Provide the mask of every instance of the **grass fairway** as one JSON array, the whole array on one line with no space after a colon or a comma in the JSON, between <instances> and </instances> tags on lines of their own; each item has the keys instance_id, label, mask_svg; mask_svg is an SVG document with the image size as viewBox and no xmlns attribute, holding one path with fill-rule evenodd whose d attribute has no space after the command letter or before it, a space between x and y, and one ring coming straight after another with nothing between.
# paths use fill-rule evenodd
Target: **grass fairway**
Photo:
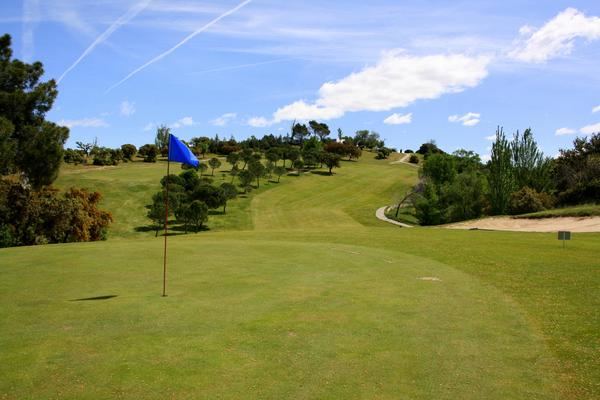
<instances>
[{"instance_id":1,"label":"grass fairway","mask_svg":"<svg viewBox=\"0 0 600 400\"><path fill-rule=\"evenodd\" d=\"M209 232L170 237L169 298L160 298L162 271L162 239L133 228L145 224L143 205L163 172L161 166L137 163L104 170L66 172L58 182L99 189L105 193L105 205L118 219L109 241L0 250L0 399L93 398L200 398L279 399L283 398L474 399L579 399L600 397L599 338L600 234L577 234L564 250L553 234L465 231L425 228L400 229L374 219L375 209L387 203L416 177L416 167L373 160L368 156L359 162L345 163L334 177L313 174L285 177L280 184L261 185L261 190L228 206L228 214L211 217ZM117 296L103 300L72 300L111 295ZM131 197L124 187L138 187Z\"/></svg>"}]
</instances>

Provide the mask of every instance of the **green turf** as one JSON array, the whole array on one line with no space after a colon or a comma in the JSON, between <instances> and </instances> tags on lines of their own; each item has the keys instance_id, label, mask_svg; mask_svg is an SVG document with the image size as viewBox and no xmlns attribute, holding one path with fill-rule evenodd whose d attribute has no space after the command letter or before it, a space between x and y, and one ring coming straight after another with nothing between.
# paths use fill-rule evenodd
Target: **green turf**
<instances>
[{"instance_id":1,"label":"green turf","mask_svg":"<svg viewBox=\"0 0 600 400\"><path fill-rule=\"evenodd\" d=\"M430 228L398 228L374 219L375 208L392 203L416 177L417 168L375 160L368 152L360 162L344 162L334 177L307 173L299 177L289 176L231 204L231 213L211 217L211 231L170 237L169 297L161 299L162 241L150 232L136 232L133 227L144 225L142 193L152 194L162 173L161 165L131 164L102 170L64 171L60 185L105 185L105 207L114 212L118 224L106 242L0 249L0 379L0 398L20 399L71 398L250 398L511 399L596 398L600 396L599 339L599 234L577 234L564 250L553 234L465 231ZM138 184L140 197L130 197L125 187ZM118 297L103 300L72 300L114 294ZM439 281L419 280L424 277L437 277Z\"/></svg>"},{"instance_id":2,"label":"green turf","mask_svg":"<svg viewBox=\"0 0 600 400\"><path fill-rule=\"evenodd\" d=\"M546 210L538 212L519 215L514 218L522 218L539 219L543 218L564 217L577 217L596 216L600 216L600 204L585 204L587 205L582 205Z\"/></svg>"}]
</instances>

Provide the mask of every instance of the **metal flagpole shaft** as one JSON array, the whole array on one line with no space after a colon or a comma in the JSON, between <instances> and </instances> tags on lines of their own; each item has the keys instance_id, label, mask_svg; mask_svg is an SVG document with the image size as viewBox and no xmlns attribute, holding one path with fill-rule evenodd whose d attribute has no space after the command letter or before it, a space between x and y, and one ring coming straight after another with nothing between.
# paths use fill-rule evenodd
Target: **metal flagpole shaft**
<instances>
[{"instance_id":1,"label":"metal flagpole shaft","mask_svg":"<svg viewBox=\"0 0 600 400\"><path fill-rule=\"evenodd\" d=\"M170 163L170 146L168 143L168 151L167 174L166 186L165 207L165 212L164 235L164 246L163 269L163 291L162 296L165 297L166 295L166 281L167 259L167 243L168 223L169 201L169 185ZM170 143L170 136L169 141Z\"/></svg>"}]
</instances>

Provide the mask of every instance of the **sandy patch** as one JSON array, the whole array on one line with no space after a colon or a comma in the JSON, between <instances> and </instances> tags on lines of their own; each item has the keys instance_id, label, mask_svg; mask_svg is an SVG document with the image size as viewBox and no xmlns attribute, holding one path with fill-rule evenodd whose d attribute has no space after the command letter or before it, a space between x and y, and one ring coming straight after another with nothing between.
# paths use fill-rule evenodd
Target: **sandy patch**
<instances>
[{"instance_id":1,"label":"sandy patch","mask_svg":"<svg viewBox=\"0 0 600 400\"><path fill-rule=\"evenodd\" d=\"M478 220L465 221L444 226L445 228L454 229L474 229L531 232L555 232L562 230L577 232L600 232L600 217L568 217L535 219L527 219L523 218L519 219L510 217L491 217Z\"/></svg>"},{"instance_id":2,"label":"sandy patch","mask_svg":"<svg viewBox=\"0 0 600 400\"><path fill-rule=\"evenodd\" d=\"M421 277L417 279L420 279L418 280L429 281L441 281L441 279L436 277Z\"/></svg>"}]
</instances>

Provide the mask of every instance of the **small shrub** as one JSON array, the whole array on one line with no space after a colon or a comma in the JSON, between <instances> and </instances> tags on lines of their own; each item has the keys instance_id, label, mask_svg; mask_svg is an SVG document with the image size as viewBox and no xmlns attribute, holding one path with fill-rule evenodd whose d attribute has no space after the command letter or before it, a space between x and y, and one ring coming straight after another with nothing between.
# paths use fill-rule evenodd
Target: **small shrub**
<instances>
[{"instance_id":1,"label":"small shrub","mask_svg":"<svg viewBox=\"0 0 600 400\"><path fill-rule=\"evenodd\" d=\"M410 156L408 161L410 162L408 163L418 164L419 162L419 158L415 154L411 154L411 156Z\"/></svg>"},{"instance_id":2,"label":"small shrub","mask_svg":"<svg viewBox=\"0 0 600 400\"><path fill-rule=\"evenodd\" d=\"M514 215L542 211L553 206L554 202L552 197L545 193L538 192L534 189L528 187L524 187L521 189L511 194L509 205L509 212Z\"/></svg>"}]
</instances>

